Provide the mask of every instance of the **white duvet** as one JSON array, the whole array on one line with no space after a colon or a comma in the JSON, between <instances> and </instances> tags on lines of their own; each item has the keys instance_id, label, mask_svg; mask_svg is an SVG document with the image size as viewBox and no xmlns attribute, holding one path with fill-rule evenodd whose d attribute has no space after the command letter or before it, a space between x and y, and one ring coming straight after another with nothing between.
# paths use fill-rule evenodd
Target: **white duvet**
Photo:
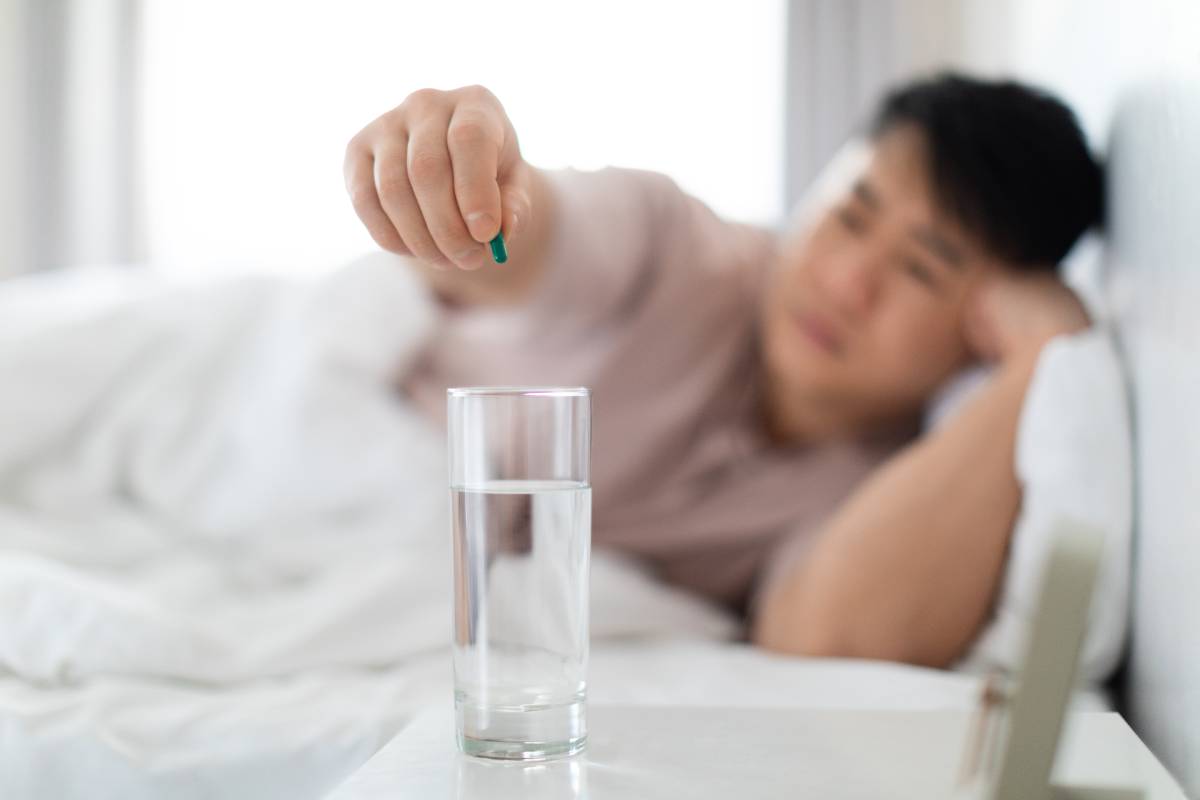
<instances>
[{"instance_id":1,"label":"white duvet","mask_svg":"<svg viewBox=\"0 0 1200 800\"><path fill-rule=\"evenodd\" d=\"M0 283L0 798L320 797L397 732L418 709L449 701L449 552L443 439L388 388L430 331L432 312L412 277L386 260L366 260L313 285L258 279L179 288L137 274L103 270ZM592 702L959 708L975 702L975 677L881 664L783 660L734 643L735 622L698 600L654 583L631 564L597 553L593 569ZM1002 638L1015 636L1021 624L1009 620Z\"/></svg>"}]
</instances>

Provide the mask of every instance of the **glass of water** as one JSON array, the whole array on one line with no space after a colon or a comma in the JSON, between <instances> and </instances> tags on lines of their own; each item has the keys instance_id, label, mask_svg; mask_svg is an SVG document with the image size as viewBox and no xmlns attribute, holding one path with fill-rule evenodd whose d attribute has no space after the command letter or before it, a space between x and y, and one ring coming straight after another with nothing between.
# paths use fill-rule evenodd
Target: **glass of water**
<instances>
[{"instance_id":1,"label":"glass of water","mask_svg":"<svg viewBox=\"0 0 1200 800\"><path fill-rule=\"evenodd\" d=\"M458 743L464 754L526 761L567 755L582 751L586 740L586 669L588 653L588 580L590 549L591 497L589 478L590 432L590 391L582 388L482 387L448 389L448 436L454 547L454 617L453 654Z\"/></svg>"}]
</instances>

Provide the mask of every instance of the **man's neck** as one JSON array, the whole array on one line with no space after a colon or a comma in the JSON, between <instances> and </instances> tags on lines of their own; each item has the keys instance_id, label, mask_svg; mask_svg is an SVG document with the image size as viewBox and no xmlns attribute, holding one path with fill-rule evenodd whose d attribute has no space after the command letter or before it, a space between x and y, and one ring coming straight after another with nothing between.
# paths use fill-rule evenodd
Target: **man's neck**
<instances>
[{"instance_id":1,"label":"man's neck","mask_svg":"<svg viewBox=\"0 0 1200 800\"><path fill-rule=\"evenodd\" d=\"M776 444L787 445L818 444L846 437L848 430L844 421L822 404L791 395L777 387L769 387L762 397L762 409L763 427L769 439Z\"/></svg>"},{"instance_id":2,"label":"man's neck","mask_svg":"<svg viewBox=\"0 0 1200 800\"><path fill-rule=\"evenodd\" d=\"M838 441L887 440L908 439L919 430L919 412L906 413L886 418L871 415L852 404L788 388L777 383L767 382L763 392L761 410L764 430L770 441L782 445L815 445Z\"/></svg>"}]
</instances>

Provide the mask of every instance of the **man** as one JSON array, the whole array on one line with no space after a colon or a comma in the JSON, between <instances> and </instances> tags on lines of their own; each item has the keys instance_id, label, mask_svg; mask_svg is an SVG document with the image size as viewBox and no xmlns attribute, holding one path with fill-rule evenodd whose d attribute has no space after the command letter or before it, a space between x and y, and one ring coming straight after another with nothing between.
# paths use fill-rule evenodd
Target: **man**
<instances>
[{"instance_id":1,"label":"man","mask_svg":"<svg viewBox=\"0 0 1200 800\"><path fill-rule=\"evenodd\" d=\"M436 419L444 415L444 388L456 384L570 383L592 386L594 399L593 533L596 546L618 548L647 560L664 579L750 613L753 641L784 652L948 665L961 656L987 618L1021 496L1013 466L1013 442L1022 399L1043 343L1089 324L1079 301L1055 278L1055 266L1080 234L1100 219L1102 177L1068 108L1030 87L945 75L902 88L885 98L874 120L865 157L836 195L801 216L785 235L721 220L662 175L628 170L546 172L522 161L515 134L498 101L483 88L417 92L355 136L347 148L346 181L355 209L379 246L410 257L444 305L442 328L402 387ZM955 373L979 359L996 363L989 380L949 422L906 444L930 395ZM512 256L504 265L488 264L486 243L502 229Z\"/></svg>"}]
</instances>

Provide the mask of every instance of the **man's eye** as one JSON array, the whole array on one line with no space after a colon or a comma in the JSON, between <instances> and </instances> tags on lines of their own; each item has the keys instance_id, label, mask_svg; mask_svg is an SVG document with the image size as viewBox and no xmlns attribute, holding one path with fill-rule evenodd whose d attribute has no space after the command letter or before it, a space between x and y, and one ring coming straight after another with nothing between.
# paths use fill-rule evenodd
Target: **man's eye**
<instances>
[{"instance_id":1,"label":"man's eye","mask_svg":"<svg viewBox=\"0 0 1200 800\"><path fill-rule=\"evenodd\" d=\"M906 274L929 288L936 289L938 285L936 279L931 270L922 263L912 259L903 259L902 266Z\"/></svg>"},{"instance_id":2,"label":"man's eye","mask_svg":"<svg viewBox=\"0 0 1200 800\"><path fill-rule=\"evenodd\" d=\"M860 215L850 208L842 208L837 211L837 216L842 225L850 232L856 235L862 234L865 230L866 226L866 222Z\"/></svg>"}]
</instances>

